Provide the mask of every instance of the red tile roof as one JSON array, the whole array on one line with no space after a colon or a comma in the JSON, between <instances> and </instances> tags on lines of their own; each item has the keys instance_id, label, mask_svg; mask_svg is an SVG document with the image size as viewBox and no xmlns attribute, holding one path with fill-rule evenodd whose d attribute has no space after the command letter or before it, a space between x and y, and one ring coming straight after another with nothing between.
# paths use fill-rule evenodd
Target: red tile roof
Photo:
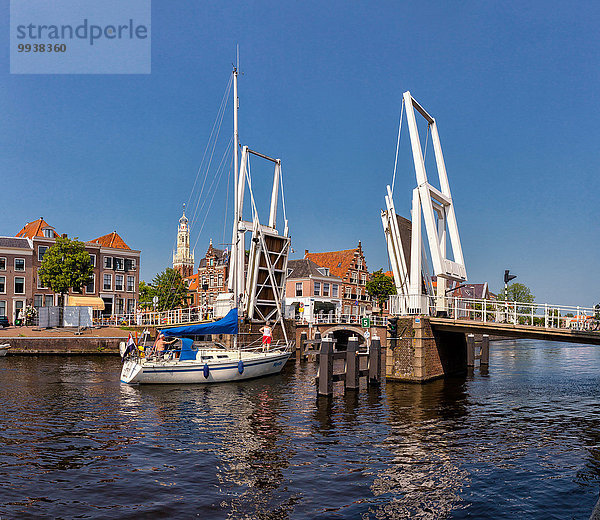
<instances>
[{"instance_id":1,"label":"red tile roof","mask_svg":"<svg viewBox=\"0 0 600 520\"><path fill-rule=\"evenodd\" d=\"M125 249L129 250L131 249L118 234L115 230L112 233L102 236L96 239L90 241L90 243L94 243L99 244L104 247L114 248L119 249Z\"/></svg>"},{"instance_id":2,"label":"red tile roof","mask_svg":"<svg viewBox=\"0 0 600 520\"><path fill-rule=\"evenodd\" d=\"M199 277L198 273L193 275L185 278L185 280L189 281L188 290L193 291L198 291Z\"/></svg>"},{"instance_id":3,"label":"red tile roof","mask_svg":"<svg viewBox=\"0 0 600 520\"><path fill-rule=\"evenodd\" d=\"M343 278L347 273L355 258L355 253L359 251L359 247L354 249L319 253L305 253L305 259L308 259L315 263L321 267L329 268L330 274Z\"/></svg>"},{"instance_id":4,"label":"red tile roof","mask_svg":"<svg viewBox=\"0 0 600 520\"><path fill-rule=\"evenodd\" d=\"M54 229L54 228L44 221L43 217L41 217L34 221L27 223L16 235L16 237L30 238L37 237L44 237L43 228L51 228L53 232L53 238L60 236Z\"/></svg>"}]
</instances>

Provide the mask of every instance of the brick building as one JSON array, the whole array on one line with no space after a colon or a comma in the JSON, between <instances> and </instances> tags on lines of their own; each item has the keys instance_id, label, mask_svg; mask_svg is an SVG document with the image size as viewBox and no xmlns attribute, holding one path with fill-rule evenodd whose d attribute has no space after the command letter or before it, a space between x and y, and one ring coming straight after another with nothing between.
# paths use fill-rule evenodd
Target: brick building
<instances>
[{"instance_id":1,"label":"brick building","mask_svg":"<svg viewBox=\"0 0 600 520\"><path fill-rule=\"evenodd\" d=\"M214 303L218 294L228 292L227 283L229 269L229 256L227 250L223 250L214 248L211 239L205 257L200 260L197 273L186 278L188 285L188 289L192 295L192 305L198 307L204 307L207 312L212 312Z\"/></svg>"},{"instance_id":2,"label":"brick building","mask_svg":"<svg viewBox=\"0 0 600 520\"><path fill-rule=\"evenodd\" d=\"M45 253L55 242L59 233L42 218L26 224L14 237L0 237L0 315L6 315L13 323L20 309L28 305L36 307L58 305L59 295L41 283L38 276L38 271ZM134 313L139 295L139 277L140 251L131 249L117 233L113 232L85 243L85 249L89 254L94 269L92 279L89 284L80 291L71 291L69 295L72 301L97 307L104 305L102 312L104 315Z\"/></svg>"},{"instance_id":3,"label":"brick building","mask_svg":"<svg viewBox=\"0 0 600 520\"><path fill-rule=\"evenodd\" d=\"M328 269L328 274L340 278L341 282L342 314L363 315L372 313L372 305L370 296L366 293L366 284L370 278L360 240L356 249L318 253L311 253L306 249L304 258L312 261L320 267Z\"/></svg>"},{"instance_id":4,"label":"brick building","mask_svg":"<svg viewBox=\"0 0 600 520\"><path fill-rule=\"evenodd\" d=\"M311 260L306 259L288 260L287 277L285 291L285 303L287 308L293 308L294 317L314 324L316 316L332 315L336 316L342 314L342 302L341 293L342 281L340 277L331 275L328 268L319 266Z\"/></svg>"},{"instance_id":5,"label":"brick building","mask_svg":"<svg viewBox=\"0 0 600 520\"><path fill-rule=\"evenodd\" d=\"M31 238L0 237L0 316L7 316L13 324L19 311L29 304L28 298L32 293L32 275L33 250Z\"/></svg>"}]
</instances>

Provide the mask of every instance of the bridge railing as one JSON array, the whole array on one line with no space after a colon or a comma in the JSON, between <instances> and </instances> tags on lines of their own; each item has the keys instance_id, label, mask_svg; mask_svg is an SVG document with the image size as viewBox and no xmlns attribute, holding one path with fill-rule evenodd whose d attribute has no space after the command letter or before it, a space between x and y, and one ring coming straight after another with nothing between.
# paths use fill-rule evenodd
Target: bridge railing
<instances>
[{"instance_id":1,"label":"bridge railing","mask_svg":"<svg viewBox=\"0 0 600 520\"><path fill-rule=\"evenodd\" d=\"M106 315L98 314L94 319L95 324L103 326L157 326L155 327L182 325L210 319L212 318L211 314L206 312L202 307L194 307L190 308L184 308L165 311L146 311L134 313Z\"/></svg>"},{"instance_id":2,"label":"bridge railing","mask_svg":"<svg viewBox=\"0 0 600 520\"><path fill-rule=\"evenodd\" d=\"M389 307L392 315L426 315L485 322L508 323L516 325L530 325L548 328L557 328L583 330L600 330L600 322L598 315L598 310L591 307L556 305L535 303L452 297L434 297L423 295L394 295L389 298Z\"/></svg>"},{"instance_id":3,"label":"bridge railing","mask_svg":"<svg viewBox=\"0 0 600 520\"><path fill-rule=\"evenodd\" d=\"M362 319L368 317L370 321L371 326L386 326L387 322L387 318L386 317L370 315L369 316L349 314L317 314L309 322L313 324L349 324L361 326L362 322ZM309 323L301 317L300 317L296 317L296 323Z\"/></svg>"}]
</instances>

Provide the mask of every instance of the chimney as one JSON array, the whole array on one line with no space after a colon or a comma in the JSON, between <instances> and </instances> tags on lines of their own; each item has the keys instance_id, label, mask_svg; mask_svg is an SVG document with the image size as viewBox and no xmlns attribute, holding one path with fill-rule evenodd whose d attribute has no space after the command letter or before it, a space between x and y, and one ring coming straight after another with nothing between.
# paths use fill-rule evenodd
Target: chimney
<instances>
[{"instance_id":1,"label":"chimney","mask_svg":"<svg viewBox=\"0 0 600 520\"><path fill-rule=\"evenodd\" d=\"M308 255L309 251L308 249L305 249L305 259L307 255Z\"/></svg>"},{"instance_id":2,"label":"chimney","mask_svg":"<svg viewBox=\"0 0 600 520\"><path fill-rule=\"evenodd\" d=\"M65 233L64 232L61 236L63 237L61 238L67 238L67 234Z\"/></svg>"}]
</instances>

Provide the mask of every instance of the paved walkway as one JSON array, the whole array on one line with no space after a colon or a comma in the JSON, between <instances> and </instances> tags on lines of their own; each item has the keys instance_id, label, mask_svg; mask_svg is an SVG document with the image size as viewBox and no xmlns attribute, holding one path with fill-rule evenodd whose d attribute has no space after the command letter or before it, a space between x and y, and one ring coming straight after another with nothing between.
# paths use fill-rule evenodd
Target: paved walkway
<instances>
[{"instance_id":1,"label":"paved walkway","mask_svg":"<svg viewBox=\"0 0 600 520\"><path fill-rule=\"evenodd\" d=\"M117 327L106 327L86 329L82 330L80 335L75 334L78 330L75 328L64 328L40 329L36 327L22 327L12 326L7 328L0 328L0 338L49 338L72 337L78 336L83 337L116 338L122 337L127 338L130 332Z\"/></svg>"}]
</instances>

